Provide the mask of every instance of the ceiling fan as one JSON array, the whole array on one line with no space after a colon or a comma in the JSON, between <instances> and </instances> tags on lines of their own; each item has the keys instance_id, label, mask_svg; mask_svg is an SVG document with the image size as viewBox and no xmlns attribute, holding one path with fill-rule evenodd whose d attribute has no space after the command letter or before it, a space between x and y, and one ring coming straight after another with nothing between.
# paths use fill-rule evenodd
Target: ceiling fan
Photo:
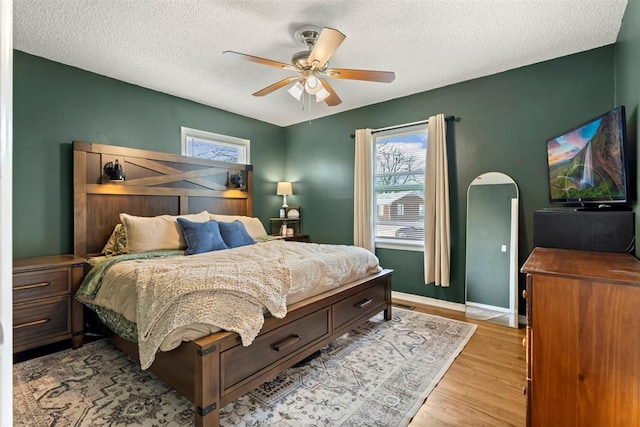
<instances>
[{"instance_id":1,"label":"ceiling fan","mask_svg":"<svg viewBox=\"0 0 640 427\"><path fill-rule=\"evenodd\" d=\"M390 83L395 79L395 73L386 71L381 71L329 68L328 61L347 36L332 28L320 28L316 26L304 26L297 30L294 35L296 39L306 45L308 49L294 54L290 64L232 51L222 52L226 55L252 62L298 72L298 75L285 78L254 93L253 96L263 96L288 85L294 83L287 91L299 101L304 92L315 96L317 102L325 101L328 106L335 106L342 102L334 90L324 77L343 79Z\"/></svg>"}]
</instances>

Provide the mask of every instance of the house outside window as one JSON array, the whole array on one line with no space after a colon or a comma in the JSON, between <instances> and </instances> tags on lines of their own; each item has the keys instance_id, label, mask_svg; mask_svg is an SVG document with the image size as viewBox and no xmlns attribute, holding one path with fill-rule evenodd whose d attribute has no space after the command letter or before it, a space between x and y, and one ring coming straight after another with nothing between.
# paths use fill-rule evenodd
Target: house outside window
<instances>
[{"instance_id":1,"label":"house outside window","mask_svg":"<svg viewBox=\"0 0 640 427\"><path fill-rule=\"evenodd\" d=\"M424 186L426 163L427 126L425 124L374 133L375 155L374 195L378 211L374 226L376 247L388 247L392 248L422 250L424 238L424 211L425 207ZM380 206L387 207L382 216Z\"/></svg>"}]
</instances>

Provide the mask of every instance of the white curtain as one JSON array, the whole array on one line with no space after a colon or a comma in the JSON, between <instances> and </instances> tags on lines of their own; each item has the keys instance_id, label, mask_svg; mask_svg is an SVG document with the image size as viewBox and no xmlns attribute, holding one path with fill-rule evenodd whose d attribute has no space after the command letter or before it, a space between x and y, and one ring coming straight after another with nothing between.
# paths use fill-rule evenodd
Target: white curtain
<instances>
[{"instance_id":1,"label":"white curtain","mask_svg":"<svg viewBox=\"0 0 640 427\"><path fill-rule=\"evenodd\" d=\"M443 113L429 118L428 127L428 136L426 160L427 168L425 179L425 210L424 227L425 231L424 254L424 261L425 283L432 283L446 287L450 285L450 227L449 204L448 175L446 137L446 127Z\"/></svg>"},{"instance_id":2,"label":"white curtain","mask_svg":"<svg viewBox=\"0 0 640 427\"><path fill-rule=\"evenodd\" d=\"M375 249L374 247L373 212L373 150L372 133L371 129L357 129L355 136L354 199L354 245L367 249L373 253Z\"/></svg>"}]
</instances>

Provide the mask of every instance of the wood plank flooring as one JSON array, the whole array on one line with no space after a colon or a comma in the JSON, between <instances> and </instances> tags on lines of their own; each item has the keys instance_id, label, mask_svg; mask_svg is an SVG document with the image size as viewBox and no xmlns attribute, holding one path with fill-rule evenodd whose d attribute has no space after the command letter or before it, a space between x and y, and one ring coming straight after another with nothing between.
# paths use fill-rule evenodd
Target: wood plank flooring
<instances>
[{"instance_id":1,"label":"wood plank flooring","mask_svg":"<svg viewBox=\"0 0 640 427\"><path fill-rule=\"evenodd\" d=\"M394 299L395 303L414 306L417 311L477 324L478 328L464 349L429 396L410 424L410 427L457 426L525 426L526 399L522 392L526 374L525 348L523 344L525 328L516 329L467 318L464 313Z\"/></svg>"}]
</instances>

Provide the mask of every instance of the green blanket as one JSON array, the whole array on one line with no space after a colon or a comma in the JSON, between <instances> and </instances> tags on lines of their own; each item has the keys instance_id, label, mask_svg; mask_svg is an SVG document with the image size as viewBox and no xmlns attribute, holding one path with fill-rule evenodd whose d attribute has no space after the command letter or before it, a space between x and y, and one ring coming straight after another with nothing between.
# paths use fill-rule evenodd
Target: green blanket
<instances>
[{"instance_id":1,"label":"green blanket","mask_svg":"<svg viewBox=\"0 0 640 427\"><path fill-rule=\"evenodd\" d=\"M109 309L95 305L92 301L100 288L103 279L105 275L111 267L121 262L135 260L172 257L185 255L183 250L163 250L140 253L119 255L108 257L98 257L90 260L91 268L86 275L81 285L75 295L76 299L94 311L102 322L115 333L125 339L132 341L137 341L137 328L136 324L128 320L119 313Z\"/></svg>"}]
</instances>

